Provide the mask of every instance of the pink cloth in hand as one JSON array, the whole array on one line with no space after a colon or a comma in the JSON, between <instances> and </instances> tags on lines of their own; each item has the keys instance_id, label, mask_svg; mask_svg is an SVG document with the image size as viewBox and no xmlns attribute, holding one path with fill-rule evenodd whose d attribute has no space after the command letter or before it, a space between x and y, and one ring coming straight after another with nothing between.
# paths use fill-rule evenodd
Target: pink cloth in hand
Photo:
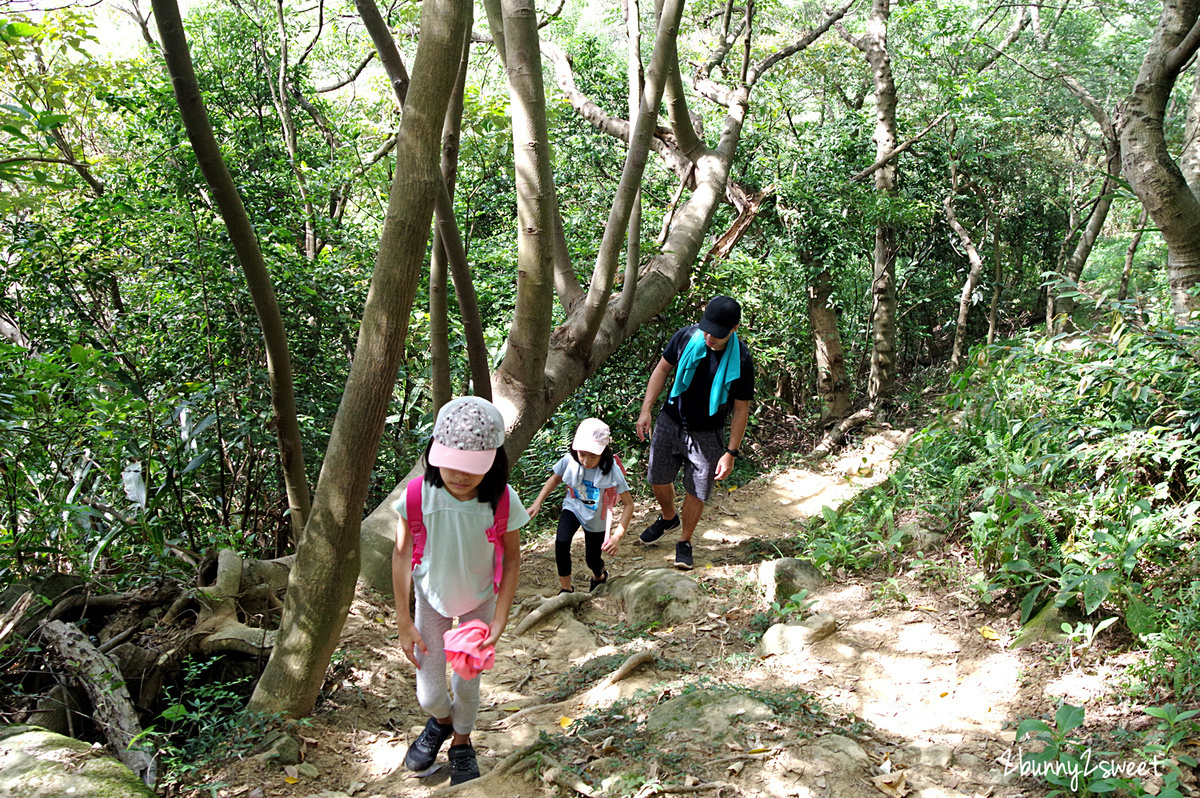
<instances>
[{"instance_id":1,"label":"pink cloth in hand","mask_svg":"<svg viewBox=\"0 0 1200 798\"><path fill-rule=\"evenodd\" d=\"M447 660L454 672L464 679L472 679L478 676L482 671L491 669L494 665L495 657L495 646L482 647L483 642L490 636L490 627L481 621L474 620L444 633L444 646Z\"/></svg>"}]
</instances>

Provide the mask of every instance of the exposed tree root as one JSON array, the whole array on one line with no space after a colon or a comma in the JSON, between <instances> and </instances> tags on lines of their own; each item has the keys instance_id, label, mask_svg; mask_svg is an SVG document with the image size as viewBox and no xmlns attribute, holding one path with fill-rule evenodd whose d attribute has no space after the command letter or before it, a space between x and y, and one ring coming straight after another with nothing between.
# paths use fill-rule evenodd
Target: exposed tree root
<instances>
[{"instance_id":1,"label":"exposed tree root","mask_svg":"<svg viewBox=\"0 0 1200 798\"><path fill-rule=\"evenodd\" d=\"M157 775L157 766L153 756L137 742L143 731L124 680L113 661L106 655L98 651L75 626L55 620L46 622L41 628L43 636L61 656L73 680L82 685L92 702L94 718L98 727L104 734L119 759L153 789Z\"/></svg>"},{"instance_id":2,"label":"exposed tree root","mask_svg":"<svg viewBox=\"0 0 1200 798\"><path fill-rule=\"evenodd\" d=\"M846 434L851 430L866 425L874 416L873 411L865 408L844 419L832 428L824 437L821 442L813 450L812 454L817 457L823 457L829 454L836 448L840 446Z\"/></svg>"},{"instance_id":3,"label":"exposed tree root","mask_svg":"<svg viewBox=\"0 0 1200 798\"><path fill-rule=\"evenodd\" d=\"M556 612L566 607L574 607L590 601L592 597L591 593L574 592L560 594L554 597L546 599L537 607L530 612L515 628L512 634L519 636L527 631Z\"/></svg>"}]
</instances>

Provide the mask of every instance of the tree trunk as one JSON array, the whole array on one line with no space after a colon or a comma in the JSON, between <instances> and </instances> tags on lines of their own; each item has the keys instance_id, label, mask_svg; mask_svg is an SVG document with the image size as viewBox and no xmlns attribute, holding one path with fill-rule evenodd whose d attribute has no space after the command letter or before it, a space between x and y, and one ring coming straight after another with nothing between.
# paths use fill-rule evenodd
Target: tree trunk
<instances>
[{"instance_id":1,"label":"tree trunk","mask_svg":"<svg viewBox=\"0 0 1200 798\"><path fill-rule=\"evenodd\" d=\"M437 190L445 186L439 167L441 129L457 72L444 66L459 63L471 7L465 0L427 0L422 5L418 46L396 149L396 168L379 248L352 366L333 426L311 517L300 541L289 580L278 641L248 706L251 711L302 716L312 709L350 606L359 570L360 521L378 445L391 399L412 305L422 267Z\"/></svg>"},{"instance_id":2,"label":"tree trunk","mask_svg":"<svg viewBox=\"0 0 1200 798\"><path fill-rule=\"evenodd\" d=\"M993 240L993 289L988 318L988 327L987 342L989 346L994 344L997 332L998 318L998 309L1002 292L1002 274L1001 227L999 220L992 218Z\"/></svg>"},{"instance_id":3,"label":"tree trunk","mask_svg":"<svg viewBox=\"0 0 1200 798\"><path fill-rule=\"evenodd\" d=\"M1200 0L1166 0L1133 90L1123 106L1123 125L1121 129L1121 158L1123 174L1161 232L1168 249L1168 277L1173 313L1177 322L1185 322L1193 312L1200 310L1200 295L1195 290L1200 283L1200 198L1192 191L1169 149L1164 132L1164 118L1168 101L1179 74L1200 47Z\"/></svg>"},{"instance_id":4,"label":"tree trunk","mask_svg":"<svg viewBox=\"0 0 1200 798\"><path fill-rule=\"evenodd\" d=\"M850 407L849 385L845 373L845 357L838 326L836 309L830 303L834 287L832 276L827 269L821 268L814 275L808 291L809 295L808 309L814 338L817 375L817 388L822 402L821 419L823 423L845 417Z\"/></svg>"},{"instance_id":5,"label":"tree trunk","mask_svg":"<svg viewBox=\"0 0 1200 798\"><path fill-rule=\"evenodd\" d=\"M1106 167L1107 171L1091 213L1077 241L1074 249L1064 264L1063 275L1076 284L1080 282L1083 269L1105 224L1112 202L1115 185L1115 176L1119 167L1119 150L1116 141L1109 141L1107 148ZM1055 333L1073 330L1074 326L1072 315L1077 305L1077 297L1066 295L1055 298Z\"/></svg>"},{"instance_id":6,"label":"tree trunk","mask_svg":"<svg viewBox=\"0 0 1200 798\"><path fill-rule=\"evenodd\" d=\"M872 405L882 408L889 404L894 390L896 363L896 342L895 323L897 304L895 276L895 259L897 248L897 230L888 221L881 221L876 227L872 289L872 351L868 394ZM873 138L878 162L890 155L897 146L896 117L897 95L887 47L887 28L890 11L890 0L874 0L864 36L849 39L865 56L872 69L876 98L876 123ZM875 188L881 195L892 196L896 191L896 163L890 160L875 171Z\"/></svg>"},{"instance_id":7,"label":"tree trunk","mask_svg":"<svg viewBox=\"0 0 1200 798\"><path fill-rule=\"evenodd\" d=\"M970 307L973 303L973 297L984 267L983 261L967 230L962 226L953 210L953 193L944 200L945 213L949 224L956 234L967 255L969 267L967 277L961 291L954 335L950 366L952 370L960 370L964 364L965 335Z\"/></svg>"},{"instance_id":8,"label":"tree trunk","mask_svg":"<svg viewBox=\"0 0 1200 798\"><path fill-rule=\"evenodd\" d=\"M552 327L556 191L553 178L536 12L533 0L501 0L505 65L509 86L513 134L515 181L517 201L517 273L514 317L509 333L506 355L493 381L493 396L507 399L512 409L535 414L540 419L545 411L544 385L547 344Z\"/></svg>"},{"instance_id":9,"label":"tree trunk","mask_svg":"<svg viewBox=\"0 0 1200 798\"><path fill-rule=\"evenodd\" d=\"M153 8L171 81L188 137L234 247L255 306L263 337L282 467L289 506L289 514L293 536L298 539L310 515L310 496L298 423L292 372L285 329L270 277L254 230L221 154L198 85L176 0L153 0Z\"/></svg>"},{"instance_id":10,"label":"tree trunk","mask_svg":"<svg viewBox=\"0 0 1200 798\"><path fill-rule=\"evenodd\" d=\"M1129 287L1136 253L1145 230L1148 216L1144 206L1138 222L1138 228L1134 233L1127 248L1118 296L1119 302L1127 299L1129 292Z\"/></svg>"}]
</instances>

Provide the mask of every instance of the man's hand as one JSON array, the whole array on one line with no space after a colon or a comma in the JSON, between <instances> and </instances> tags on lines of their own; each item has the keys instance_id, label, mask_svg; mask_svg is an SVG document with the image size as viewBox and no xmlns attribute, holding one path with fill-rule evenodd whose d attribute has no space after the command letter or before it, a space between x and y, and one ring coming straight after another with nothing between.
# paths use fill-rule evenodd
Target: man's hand
<instances>
[{"instance_id":1,"label":"man's hand","mask_svg":"<svg viewBox=\"0 0 1200 798\"><path fill-rule=\"evenodd\" d=\"M651 412L644 408L639 415L636 424L636 431L639 441L645 441L652 433L652 419Z\"/></svg>"},{"instance_id":2,"label":"man's hand","mask_svg":"<svg viewBox=\"0 0 1200 798\"><path fill-rule=\"evenodd\" d=\"M715 472L715 479L719 481L724 479L733 471L735 460L734 456L728 452L722 455L717 464Z\"/></svg>"}]
</instances>

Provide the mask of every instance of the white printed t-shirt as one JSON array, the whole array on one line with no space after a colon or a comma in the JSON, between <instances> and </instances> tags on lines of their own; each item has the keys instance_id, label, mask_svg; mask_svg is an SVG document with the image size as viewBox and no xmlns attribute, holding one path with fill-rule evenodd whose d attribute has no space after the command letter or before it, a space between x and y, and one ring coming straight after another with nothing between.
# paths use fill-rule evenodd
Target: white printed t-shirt
<instances>
[{"instance_id":1,"label":"white printed t-shirt","mask_svg":"<svg viewBox=\"0 0 1200 798\"><path fill-rule=\"evenodd\" d=\"M614 462L608 474L603 474L599 468L586 469L569 454L564 456L553 466L553 472L561 477L567 488L567 494L563 507L574 514L586 531L593 532L603 532L605 524L604 517L597 517L604 490L613 487L619 496L630 489L620 466Z\"/></svg>"},{"instance_id":2,"label":"white printed t-shirt","mask_svg":"<svg viewBox=\"0 0 1200 798\"><path fill-rule=\"evenodd\" d=\"M422 560L413 573L414 583L433 609L445 617L461 616L493 597L495 545L487 539L487 531L494 523L494 514L490 504L473 499L464 502L458 500L444 488L435 488L422 481L422 519L426 529L426 540ZM512 486L507 486L509 497L508 530L516 530L527 524L531 518ZM393 505L398 513L407 521L407 500L403 497Z\"/></svg>"}]
</instances>

